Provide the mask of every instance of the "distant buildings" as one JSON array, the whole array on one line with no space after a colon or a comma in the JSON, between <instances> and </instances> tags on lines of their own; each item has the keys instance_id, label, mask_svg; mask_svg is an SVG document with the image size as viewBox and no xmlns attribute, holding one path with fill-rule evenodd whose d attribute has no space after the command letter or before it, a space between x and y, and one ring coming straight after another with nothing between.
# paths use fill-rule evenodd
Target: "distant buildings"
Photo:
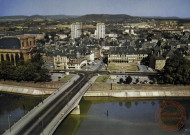
<instances>
[{"instance_id":1,"label":"distant buildings","mask_svg":"<svg viewBox=\"0 0 190 135\"><path fill-rule=\"evenodd\" d=\"M43 40L45 36L45 33L44 32L32 31L30 32L28 32L24 33L24 36L28 37L26 36L31 37L35 37L36 40ZM22 34L21 37L23 36ZM18 37L19 37L19 36L18 35Z\"/></svg>"},{"instance_id":2,"label":"distant buildings","mask_svg":"<svg viewBox=\"0 0 190 135\"><path fill-rule=\"evenodd\" d=\"M98 23L96 26L96 32L95 32L97 40L98 39L105 38L105 24L103 23Z\"/></svg>"},{"instance_id":3,"label":"distant buildings","mask_svg":"<svg viewBox=\"0 0 190 135\"><path fill-rule=\"evenodd\" d=\"M81 33L81 24L79 23L75 23L71 25L71 39L75 39L80 37Z\"/></svg>"}]
</instances>

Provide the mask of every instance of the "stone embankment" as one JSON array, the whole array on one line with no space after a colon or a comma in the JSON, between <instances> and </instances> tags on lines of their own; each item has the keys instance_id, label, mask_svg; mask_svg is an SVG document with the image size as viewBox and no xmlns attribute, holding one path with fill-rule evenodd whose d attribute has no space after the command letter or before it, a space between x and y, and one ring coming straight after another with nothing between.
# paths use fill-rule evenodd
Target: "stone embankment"
<instances>
[{"instance_id":1,"label":"stone embankment","mask_svg":"<svg viewBox=\"0 0 190 135\"><path fill-rule=\"evenodd\" d=\"M18 94L35 95L49 95L53 93L55 91L61 87L66 83L64 82L59 81L51 82L43 82L39 83L29 82L23 82L7 81L0 81L0 92L16 93ZM73 75L72 79L75 78Z\"/></svg>"},{"instance_id":2,"label":"stone embankment","mask_svg":"<svg viewBox=\"0 0 190 135\"><path fill-rule=\"evenodd\" d=\"M18 86L12 85L0 84L0 91L4 92L15 93L20 94L35 95L46 95L51 94L57 89L43 88L36 88L32 87Z\"/></svg>"},{"instance_id":3,"label":"stone embankment","mask_svg":"<svg viewBox=\"0 0 190 135\"><path fill-rule=\"evenodd\" d=\"M139 98L143 98L165 97L190 97L190 86L176 85L151 85L145 84L143 85L139 84L129 85L121 84L117 84L99 83L95 82L91 87L85 94L84 96L88 96L88 97L92 96L103 97L120 97Z\"/></svg>"},{"instance_id":4,"label":"stone embankment","mask_svg":"<svg viewBox=\"0 0 190 135\"><path fill-rule=\"evenodd\" d=\"M165 97L190 97L190 86L176 85L150 85L146 84L142 85L137 84L133 85L115 84L103 83L99 83L95 82L89 89L85 94L84 96L90 97L94 96L99 97L121 97L138 98ZM47 87L34 87L28 87L28 84L23 86L19 85L15 85L5 84L0 83L0 91L5 92L33 95L47 95L52 94L57 88L62 83L54 85L46 84ZM74 76L72 79L75 78Z\"/></svg>"},{"instance_id":5,"label":"stone embankment","mask_svg":"<svg viewBox=\"0 0 190 135\"><path fill-rule=\"evenodd\" d=\"M87 91L84 96L89 96L106 97L121 97L138 98L146 98L146 97L150 98L153 97L151 98L158 97L190 97L190 90L181 90L175 91L169 90L165 91L161 90L151 90L153 91L147 90L130 90L114 91L108 91L104 90L106 91Z\"/></svg>"}]
</instances>

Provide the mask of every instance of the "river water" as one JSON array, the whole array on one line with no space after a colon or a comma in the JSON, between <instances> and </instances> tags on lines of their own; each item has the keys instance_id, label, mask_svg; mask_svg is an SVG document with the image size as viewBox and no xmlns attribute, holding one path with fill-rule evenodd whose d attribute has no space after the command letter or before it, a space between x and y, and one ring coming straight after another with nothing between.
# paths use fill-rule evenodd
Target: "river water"
<instances>
[{"instance_id":1,"label":"river water","mask_svg":"<svg viewBox=\"0 0 190 135\"><path fill-rule=\"evenodd\" d=\"M0 134L2 134L5 130L9 128L9 121L11 126L13 124L16 122L23 116L40 102L41 102L43 97L38 97L22 95L14 94L0 93Z\"/></svg>"},{"instance_id":2,"label":"river water","mask_svg":"<svg viewBox=\"0 0 190 135\"><path fill-rule=\"evenodd\" d=\"M150 99L142 99L110 98L90 97L92 98L83 98L80 103L81 115L69 115L61 124L56 131L54 135L190 135L190 122L189 118L190 108L190 99ZM160 105L161 104L167 101L172 101L170 100L179 102L185 108L187 117L185 125L180 131L170 132L165 129L161 128L158 124L155 119L155 115Z\"/></svg>"},{"instance_id":3,"label":"river water","mask_svg":"<svg viewBox=\"0 0 190 135\"><path fill-rule=\"evenodd\" d=\"M190 118L189 120L190 112L190 99L135 99L117 98L113 98L103 97L105 98L97 97L86 97L81 100L80 107L81 115L70 115L63 121L54 134L55 135L189 135L190 133ZM13 124L42 100L42 97L36 97L19 95L7 94L2 94L1 92L0 97L1 106L0 109L0 135L9 127L8 120L9 119L11 124ZM185 109L186 115L185 126L178 131L172 132L167 131L158 125L158 123L155 119L156 113L160 105L167 101L172 101L176 101L182 105Z\"/></svg>"}]
</instances>

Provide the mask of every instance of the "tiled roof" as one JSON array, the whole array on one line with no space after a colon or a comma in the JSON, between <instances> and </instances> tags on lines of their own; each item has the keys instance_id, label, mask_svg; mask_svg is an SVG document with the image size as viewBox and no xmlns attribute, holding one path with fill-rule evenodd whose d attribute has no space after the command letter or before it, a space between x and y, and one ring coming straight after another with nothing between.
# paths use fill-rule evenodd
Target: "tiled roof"
<instances>
[{"instance_id":1,"label":"tiled roof","mask_svg":"<svg viewBox=\"0 0 190 135\"><path fill-rule=\"evenodd\" d=\"M1 39L0 40L0 49L20 49L21 48L20 41L18 38L3 38Z\"/></svg>"}]
</instances>

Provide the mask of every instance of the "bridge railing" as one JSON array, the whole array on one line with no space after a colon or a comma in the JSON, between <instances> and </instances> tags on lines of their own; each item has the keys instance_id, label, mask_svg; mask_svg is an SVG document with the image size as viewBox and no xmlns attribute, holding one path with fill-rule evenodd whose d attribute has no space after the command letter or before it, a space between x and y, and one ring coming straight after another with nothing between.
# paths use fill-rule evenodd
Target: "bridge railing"
<instances>
[{"instance_id":1,"label":"bridge railing","mask_svg":"<svg viewBox=\"0 0 190 135\"><path fill-rule=\"evenodd\" d=\"M91 78L80 90L68 103L59 113L55 118L54 116L54 118L50 124L44 129L42 134L50 135L54 135L53 134L59 125L70 112L78 105L81 99L88 89L91 87L92 83L94 83L94 82L98 76L95 76Z\"/></svg>"},{"instance_id":2,"label":"bridge railing","mask_svg":"<svg viewBox=\"0 0 190 135\"><path fill-rule=\"evenodd\" d=\"M11 126L11 130L9 129L5 130L7 131L2 134L4 135L15 135L24 125L35 117L35 115L36 115L42 110L52 101L57 97L55 96L57 96L64 91L70 86L74 83L74 81L78 79L79 77L79 75L75 75L75 76L70 79L72 80L70 80L65 84L57 90L44 100L41 102L25 115L18 121Z\"/></svg>"}]
</instances>

